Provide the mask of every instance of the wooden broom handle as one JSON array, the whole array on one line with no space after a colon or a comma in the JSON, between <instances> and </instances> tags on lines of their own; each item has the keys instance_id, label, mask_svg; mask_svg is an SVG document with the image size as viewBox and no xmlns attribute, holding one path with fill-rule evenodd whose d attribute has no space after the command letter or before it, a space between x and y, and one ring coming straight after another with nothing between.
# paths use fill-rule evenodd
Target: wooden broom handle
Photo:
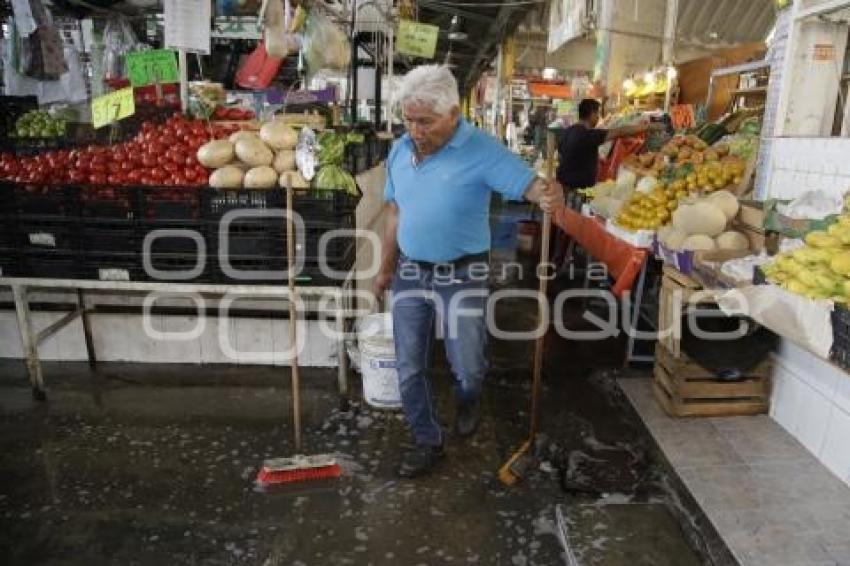
<instances>
[{"instance_id":1,"label":"wooden broom handle","mask_svg":"<svg viewBox=\"0 0 850 566\"><path fill-rule=\"evenodd\" d=\"M529 439L533 446L537 430L539 406L539 395L542 378L545 333L536 339L533 362L532 401L531 410ZM544 212L542 224L540 266L548 264L550 251L551 227L551 216L549 212ZM548 320L543 321L546 314L542 301L548 301L547 295L548 285L548 273L538 273L539 278L538 313L538 325L545 324L548 331ZM550 182L553 178L554 166L553 160L554 156L554 136L552 132L547 132L546 157L546 181Z\"/></svg>"}]
</instances>

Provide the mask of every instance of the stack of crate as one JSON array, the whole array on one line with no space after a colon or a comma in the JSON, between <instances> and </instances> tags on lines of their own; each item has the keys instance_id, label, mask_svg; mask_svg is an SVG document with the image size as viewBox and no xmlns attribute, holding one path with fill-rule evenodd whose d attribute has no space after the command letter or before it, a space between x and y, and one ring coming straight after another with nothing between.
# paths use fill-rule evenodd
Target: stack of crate
<instances>
[{"instance_id":1,"label":"stack of crate","mask_svg":"<svg viewBox=\"0 0 850 566\"><path fill-rule=\"evenodd\" d=\"M653 389L656 399L669 415L679 417L749 415L765 413L769 409L771 362L768 358L735 382L724 381L708 370L700 366L681 351L682 317L689 305L696 305L713 303L712 294L702 289L699 284L689 277L670 267L665 267L659 299L659 338L656 348Z\"/></svg>"}]
</instances>

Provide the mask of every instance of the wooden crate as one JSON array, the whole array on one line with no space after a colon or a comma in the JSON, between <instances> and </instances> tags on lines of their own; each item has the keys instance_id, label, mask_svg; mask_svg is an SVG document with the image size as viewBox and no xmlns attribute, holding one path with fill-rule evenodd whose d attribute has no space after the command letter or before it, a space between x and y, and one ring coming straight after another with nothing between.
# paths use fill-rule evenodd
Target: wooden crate
<instances>
[{"instance_id":1,"label":"wooden crate","mask_svg":"<svg viewBox=\"0 0 850 566\"><path fill-rule=\"evenodd\" d=\"M715 416L732 416L761 414L768 412L770 395L770 378L772 366L769 358L751 370L744 380L732 382L718 380L715 375L697 364L682 353L676 356L661 344L657 344L653 386L654 395L659 403L669 415L676 417Z\"/></svg>"},{"instance_id":2,"label":"wooden crate","mask_svg":"<svg viewBox=\"0 0 850 566\"><path fill-rule=\"evenodd\" d=\"M710 295L702 290L700 284L692 278L667 265L663 271L662 284L659 293L659 299L658 342L677 358L680 354L681 328L681 318L683 310L687 305L712 302Z\"/></svg>"}]
</instances>

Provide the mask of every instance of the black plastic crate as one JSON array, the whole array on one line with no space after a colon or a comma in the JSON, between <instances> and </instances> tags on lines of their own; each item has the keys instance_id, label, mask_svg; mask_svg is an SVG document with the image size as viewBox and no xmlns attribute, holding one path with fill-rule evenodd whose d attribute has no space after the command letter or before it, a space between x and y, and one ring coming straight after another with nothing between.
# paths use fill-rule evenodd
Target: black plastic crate
<instances>
[{"instance_id":1,"label":"black plastic crate","mask_svg":"<svg viewBox=\"0 0 850 566\"><path fill-rule=\"evenodd\" d=\"M285 208L286 204L284 192L280 189L240 189L236 190L207 188L203 190L204 202L204 217L208 220L217 220L230 211L249 209L256 210Z\"/></svg>"},{"instance_id":2,"label":"black plastic crate","mask_svg":"<svg viewBox=\"0 0 850 566\"><path fill-rule=\"evenodd\" d=\"M353 214L360 199L342 190L314 190L296 190L293 194L293 207L296 212L301 215L305 222L313 220L324 220L333 221L342 216Z\"/></svg>"},{"instance_id":3,"label":"black plastic crate","mask_svg":"<svg viewBox=\"0 0 850 566\"><path fill-rule=\"evenodd\" d=\"M288 269L288 259L283 257L240 256L230 255L225 258L216 256L213 262L216 280L221 283L252 284L283 284L287 282L286 273ZM300 285L309 285L336 286L341 285L354 264L355 256L355 249L353 244L339 254L326 254L324 262L325 267L338 272L334 274L328 273L320 265L319 258L312 256L305 257L303 264L296 277L296 283ZM227 260L231 269L238 273L227 273L222 263L223 259ZM339 278L331 277L338 274Z\"/></svg>"},{"instance_id":4,"label":"black plastic crate","mask_svg":"<svg viewBox=\"0 0 850 566\"><path fill-rule=\"evenodd\" d=\"M145 281L144 272L141 261L141 254L127 253L85 253L81 269L83 278L107 281Z\"/></svg>"},{"instance_id":5,"label":"black plastic crate","mask_svg":"<svg viewBox=\"0 0 850 566\"><path fill-rule=\"evenodd\" d=\"M138 243L137 248L142 253L145 249L145 240L149 238L149 253L158 254L173 254L178 253L195 254L209 252L207 227L205 223L190 221L162 221L158 222L148 221L142 221L137 224Z\"/></svg>"},{"instance_id":6,"label":"black plastic crate","mask_svg":"<svg viewBox=\"0 0 850 566\"><path fill-rule=\"evenodd\" d=\"M89 253L115 252L130 253L140 253L142 248L137 228L134 224L128 223L112 224L104 222L82 222L82 247L84 252Z\"/></svg>"},{"instance_id":7,"label":"black plastic crate","mask_svg":"<svg viewBox=\"0 0 850 566\"><path fill-rule=\"evenodd\" d=\"M105 219L111 221L121 220L132 221L138 213L139 207L139 187L113 186L80 186L75 188L78 192L81 205L81 213L84 217L94 219Z\"/></svg>"},{"instance_id":8,"label":"black plastic crate","mask_svg":"<svg viewBox=\"0 0 850 566\"><path fill-rule=\"evenodd\" d=\"M0 182L0 192L5 194L4 200L13 213L24 215L71 217L79 214L79 194L75 188L63 185L36 184L30 183L21 184L4 182Z\"/></svg>"},{"instance_id":9,"label":"black plastic crate","mask_svg":"<svg viewBox=\"0 0 850 566\"><path fill-rule=\"evenodd\" d=\"M25 268L22 263L22 258L18 250L14 248L4 247L0 247L0 277L6 277L22 275L24 274Z\"/></svg>"},{"instance_id":10,"label":"black plastic crate","mask_svg":"<svg viewBox=\"0 0 850 566\"><path fill-rule=\"evenodd\" d=\"M21 249L50 253L66 251L79 251L81 247L81 233L79 223L73 218L63 220L39 219L29 216L20 216L16 224L17 244Z\"/></svg>"},{"instance_id":11,"label":"black plastic crate","mask_svg":"<svg viewBox=\"0 0 850 566\"><path fill-rule=\"evenodd\" d=\"M0 214L0 250L7 249L16 249L18 245L19 240L17 236L16 224L16 218L14 215ZM1 211L5 211L8 209L0 208Z\"/></svg>"},{"instance_id":12,"label":"black plastic crate","mask_svg":"<svg viewBox=\"0 0 850 566\"><path fill-rule=\"evenodd\" d=\"M213 272L210 259L207 255L191 254L150 254L146 263L143 259L143 274L144 280L151 281L197 283L208 283L214 281Z\"/></svg>"},{"instance_id":13,"label":"black plastic crate","mask_svg":"<svg viewBox=\"0 0 850 566\"><path fill-rule=\"evenodd\" d=\"M21 270L21 275L30 277L64 279L74 279L82 277L81 268L81 257L79 252L68 251L51 253L29 252L22 253Z\"/></svg>"},{"instance_id":14,"label":"black plastic crate","mask_svg":"<svg viewBox=\"0 0 850 566\"><path fill-rule=\"evenodd\" d=\"M199 220L202 216L202 203L203 189L184 187L145 186L139 188L139 207L138 218L151 221L170 220Z\"/></svg>"},{"instance_id":15,"label":"black plastic crate","mask_svg":"<svg viewBox=\"0 0 850 566\"><path fill-rule=\"evenodd\" d=\"M846 369L850 369L850 311L844 305L836 305L831 314L831 318L833 331L833 342L830 353L830 359L836 364Z\"/></svg>"}]
</instances>

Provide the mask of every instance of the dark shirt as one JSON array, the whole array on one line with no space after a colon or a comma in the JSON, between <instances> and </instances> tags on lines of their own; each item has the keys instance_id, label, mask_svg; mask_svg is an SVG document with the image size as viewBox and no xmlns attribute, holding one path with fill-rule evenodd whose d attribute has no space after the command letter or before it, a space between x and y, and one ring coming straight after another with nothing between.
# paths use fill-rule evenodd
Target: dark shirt
<instances>
[{"instance_id":1,"label":"dark shirt","mask_svg":"<svg viewBox=\"0 0 850 566\"><path fill-rule=\"evenodd\" d=\"M603 129L590 129L580 122L560 131L557 135L559 158L560 162L557 173L557 179L565 188L576 189L591 187L597 183L598 162L599 158L598 149L606 140L607 131Z\"/></svg>"}]
</instances>

